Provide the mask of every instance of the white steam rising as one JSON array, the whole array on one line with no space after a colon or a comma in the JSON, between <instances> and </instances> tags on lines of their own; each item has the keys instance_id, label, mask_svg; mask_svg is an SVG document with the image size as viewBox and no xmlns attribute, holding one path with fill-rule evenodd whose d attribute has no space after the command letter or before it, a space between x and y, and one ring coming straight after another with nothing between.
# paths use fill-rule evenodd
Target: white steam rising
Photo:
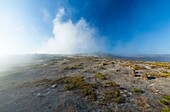
<instances>
[{"instance_id":1,"label":"white steam rising","mask_svg":"<svg viewBox=\"0 0 170 112\"><path fill-rule=\"evenodd\" d=\"M47 41L43 46L40 51L40 53L44 53L59 54L66 54L81 53L85 53L94 52L98 51L102 49L101 44L102 44L101 41L96 39L96 36L98 36L96 30L87 23L85 19L81 18L78 22L74 23L70 19L65 22L62 21L63 17L64 15L65 17L65 12L64 8L61 8L56 15L56 17L53 21L53 33L54 37L52 37L49 39ZM100 38L99 36L98 39Z\"/></svg>"}]
</instances>

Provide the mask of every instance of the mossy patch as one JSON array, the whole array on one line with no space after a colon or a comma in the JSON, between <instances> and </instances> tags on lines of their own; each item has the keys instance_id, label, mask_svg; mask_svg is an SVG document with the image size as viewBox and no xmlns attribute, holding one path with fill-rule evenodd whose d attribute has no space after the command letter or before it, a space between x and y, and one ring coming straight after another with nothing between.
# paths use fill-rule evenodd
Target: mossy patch
<instances>
[{"instance_id":1,"label":"mossy patch","mask_svg":"<svg viewBox=\"0 0 170 112\"><path fill-rule=\"evenodd\" d=\"M107 82L103 83L107 86L111 86L113 87L120 86L118 84L113 81L111 82Z\"/></svg>"},{"instance_id":2,"label":"mossy patch","mask_svg":"<svg viewBox=\"0 0 170 112\"><path fill-rule=\"evenodd\" d=\"M108 64L114 65L116 63L114 61L110 61L110 63Z\"/></svg>"},{"instance_id":3,"label":"mossy patch","mask_svg":"<svg viewBox=\"0 0 170 112\"><path fill-rule=\"evenodd\" d=\"M68 70L75 69L75 67L71 66L63 66L62 69L64 70Z\"/></svg>"},{"instance_id":4,"label":"mossy patch","mask_svg":"<svg viewBox=\"0 0 170 112\"><path fill-rule=\"evenodd\" d=\"M106 104L109 105L113 103L115 104L119 104L125 102L125 100L120 94L119 89L112 89L112 90L105 92L104 93L104 99L98 104L103 105L107 106L106 105Z\"/></svg>"},{"instance_id":5,"label":"mossy patch","mask_svg":"<svg viewBox=\"0 0 170 112\"><path fill-rule=\"evenodd\" d=\"M170 75L170 73L164 72L160 75L163 77L169 77Z\"/></svg>"},{"instance_id":6,"label":"mossy patch","mask_svg":"<svg viewBox=\"0 0 170 112\"><path fill-rule=\"evenodd\" d=\"M145 67L137 65L133 66L133 69L136 70L142 70L147 69Z\"/></svg>"},{"instance_id":7,"label":"mossy patch","mask_svg":"<svg viewBox=\"0 0 170 112\"><path fill-rule=\"evenodd\" d=\"M139 88L135 88L134 87L133 92L138 93L143 93L143 91Z\"/></svg>"},{"instance_id":8,"label":"mossy patch","mask_svg":"<svg viewBox=\"0 0 170 112\"><path fill-rule=\"evenodd\" d=\"M129 67L134 66L130 63L125 63L121 65L124 67Z\"/></svg>"},{"instance_id":9,"label":"mossy patch","mask_svg":"<svg viewBox=\"0 0 170 112\"><path fill-rule=\"evenodd\" d=\"M159 67L167 68L167 70L170 66L170 63L162 62L153 62L149 64L153 65L152 66L152 68L161 68Z\"/></svg>"},{"instance_id":10,"label":"mossy patch","mask_svg":"<svg viewBox=\"0 0 170 112\"><path fill-rule=\"evenodd\" d=\"M170 112L170 108L168 107L164 108L163 108L161 112Z\"/></svg>"},{"instance_id":11,"label":"mossy patch","mask_svg":"<svg viewBox=\"0 0 170 112\"><path fill-rule=\"evenodd\" d=\"M157 100L159 101L159 102L164 105L169 105L169 102L161 98Z\"/></svg>"},{"instance_id":12,"label":"mossy patch","mask_svg":"<svg viewBox=\"0 0 170 112\"><path fill-rule=\"evenodd\" d=\"M164 72L160 73L154 72L148 72L147 75L149 75L157 77L170 77L170 73Z\"/></svg>"},{"instance_id":13,"label":"mossy patch","mask_svg":"<svg viewBox=\"0 0 170 112\"><path fill-rule=\"evenodd\" d=\"M168 96L165 95L161 97L165 99L169 102L170 102L170 96Z\"/></svg>"},{"instance_id":14,"label":"mossy patch","mask_svg":"<svg viewBox=\"0 0 170 112\"><path fill-rule=\"evenodd\" d=\"M81 76L76 76L74 77L65 77L60 80L60 83L67 84L64 86L64 90L70 90L68 91L75 89L79 90L79 92L85 96L88 96L90 99L95 100L96 100L95 87L95 85L94 84L86 83L83 77Z\"/></svg>"},{"instance_id":15,"label":"mossy patch","mask_svg":"<svg viewBox=\"0 0 170 112\"><path fill-rule=\"evenodd\" d=\"M96 73L96 75L95 76L100 79L103 80L107 79L106 78L102 73Z\"/></svg>"}]
</instances>

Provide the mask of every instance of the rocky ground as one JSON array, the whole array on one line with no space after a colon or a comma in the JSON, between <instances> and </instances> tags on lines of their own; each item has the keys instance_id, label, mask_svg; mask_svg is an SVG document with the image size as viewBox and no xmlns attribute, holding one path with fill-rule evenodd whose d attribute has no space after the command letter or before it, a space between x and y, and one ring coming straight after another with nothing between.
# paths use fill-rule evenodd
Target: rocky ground
<instances>
[{"instance_id":1,"label":"rocky ground","mask_svg":"<svg viewBox=\"0 0 170 112\"><path fill-rule=\"evenodd\" d=\"M111 58L105 58L90 56L69 56L58 59L54 59L30 65L23 67L10 71L1 73L7 75L0 77L0 112L162 112L170 112L170 63L162 62L149 62L137 61L123 60Z\"/></svg>"}]
</instances>

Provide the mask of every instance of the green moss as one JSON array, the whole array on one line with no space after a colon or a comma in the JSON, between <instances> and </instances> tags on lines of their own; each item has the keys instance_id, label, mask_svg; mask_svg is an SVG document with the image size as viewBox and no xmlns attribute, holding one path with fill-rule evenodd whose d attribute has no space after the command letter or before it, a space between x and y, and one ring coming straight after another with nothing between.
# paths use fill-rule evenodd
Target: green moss
<instances>
[{"instance_id":1,"label":"green moss","mask_svg":"<svg viewBox=\"0 0 170 112\"><path fill-rule=\"evenodd\" d=\"M67 70L68 69L67 66L63 66L62 68L63 70Z\"/></svg>"},{"instance_id":2,"label":"green moss","mask_svg":"<svg viewBox=\"0 0 170 112\"><path fill-rule=\"evenodd\" d=\"M161 67L165 68L169 68L170 64L165 62L155 62L150 64L154 65L152 67L152 68Z\"/></svg>"},{"instance_id":3,"label":"green moss","mask_svg":"<svg viewBox=\"0 0 170 112\"><path fill-rule=\"evenodd\" d=\"M63 66L62 69L65 70L69 70L76 69L76 67L70 66Z\"/></svg>"},{"instance_id":4,"label":"green moss","mask_svg":"<svg viewBox=\"0 0 170 112\"><path fill-rule=\"evenodd\" d=\"M120 96L121 97L118 97L114 100L116 101L114 102L119 104L125 102L125 99L124 98Z\"/></svg>"},{"instance_id":5,"label":"green moss","mask_svg":"<svg viewBox=\"0 0 170 112\"><path fill-rule=\"evenodd\" d=\"M64 86L64 90L70 90L69 87L70 86Z\"/></svg>"},{"instance_id":6,"label":"green moss","mask_svg":"<svg viewBox=\"0 0 170 112\"><path fill-rule=\"evenodd\" d=\"M112 64L112 65L116 63L113 61L111 61L110 64Z\"/></svg>"},{"instance_id":7,"label":"green moss","mask_svg":"<svg viewBox=\"0 0 170 112\"><path fill-rule=\"evenodd\" d=\"M110 96L118 97L119 96L119 92L116 90L110 90L112 91L105 92L103 93L107 96L112 95Z\"/></svg>"},{"instance_id":8,"label":"green moss","mask_svg":"<svg viewBox=\"0 0 170 112\"><path fill-rule=\"evenodd\" d=\"M133 65L130 63L126 63L122 65L125 67L129 67ZM136 68L134 67L133 67L134 69Z\"/></svg>"},{"instance_id":9,"label":"green moss","mask_svg":"<svg viewBox=\"0 0 170 112\"><path fill-rule=\"evenodd\" d=\"M111 103L115 104L119 104L125 102L125 99L119 94L119 90L117 89L113 90L112 90L105 92L104 93L104 100L103 98L102 102L99 102L103 105L107 104L106 103L110 105Z\"/></svg>"},{"instance_id":10,"label":"green moss","mask_svg":"<svg viewBox=\"0 0 170 112\"><path fill-rule=\"evenodd\" d=\"M81 88L81 92L86 96L90 96L90 97L92 100L96 100L96 94L95 94L93 85L89 84L86 85Z\"/></svg>"},{"instance_id":11,"label":"green moss","mask_svg":"<svg viewBox=\"0 0 170 112\"><path fill-rule=\"evenodd\" d=\"M107 78L101 73L96 73L96 77L102 80L105 80Z\"/></svg>"},{"instance_id":12,"label":"green moss","mask_svg":"<svg viewBox=\"0 0 170 112\"><path fill-rule=\"evenodd\" d=\"M106 85L114 87L118 86L120 85L116 84L113 80L112 82L107 82L103 83L106 84Z\"/></svg>"},{"instance_id":13,"label":"green moss","mask_svg":"<svg viewBox=\"0 0 170 112\"><path fill-rule=\"evenodd\" d=\"M88 96L91 100L96 100L95 88L94 90L95 86L94 84L90 84L85 82L83 77L81 76L76 76L74 77L64 77L61 81L60 79L60 83L67 84L64 86L64 90L70 90L68 91L75 89L80 90L78 91L84 95L84 96Z\"/></svg>"},{"instance_id":14,"label":"green moss","mask_svg":"<svg viewBox=\"0 0 170 112\"><path fill-rule=\"evenodd\" d=\"M99 101L99 105L104 105L105 107L106 103L105 101L101 101L100 103Z\"/></svg>"},{"instance_id":15,"label":"green moss","mask_svg":"<svg viewBox=\"0 0 170 112\"><path fill-rule=\"evenodd\" d=\"M170 108L168 107L164 108L163 108L161 112L170 112Z\"/></svg>"},{"instance_id":16,"label":"green moss","mask_svg":"<svg viewBox=\"0 0 170 112\"><path fill-rule=\"evenodd\" d=\"M170 75L170 73L164 72L160 73L147 73L147 75L149 75L159 77L169 77Z\"/></svg>"},{"instance_id":17,"label":"green moss","mask_svg":"<svg viewBox=\"0 0 170 112\"><path fill-rule=\"evenodd\" d=\"M138 93L143 93L143 91L139 88L135 88L134 87L133 92Z\"/></svg>"},{"instance_id":18,"label":"green moss","mask_svg":"<svg viewBox=\"0 0 170 112\"><path fill-rule=\"evenodd\" d=\"M166 99L169 103L170 101L170 96L168 96L164 95L162 98Z\"/></svg>"},{"instance_id":19,"label":"green moss","mask_svg":"<svg viewBox=\"0 0 170 112\"><path fill-rule=\"evenodd\" d=\"M168 103L167 101L163 99L159 99L158 101L162 104L165 105L169 105L169 101Z\"/></svg>"}]
</instances>

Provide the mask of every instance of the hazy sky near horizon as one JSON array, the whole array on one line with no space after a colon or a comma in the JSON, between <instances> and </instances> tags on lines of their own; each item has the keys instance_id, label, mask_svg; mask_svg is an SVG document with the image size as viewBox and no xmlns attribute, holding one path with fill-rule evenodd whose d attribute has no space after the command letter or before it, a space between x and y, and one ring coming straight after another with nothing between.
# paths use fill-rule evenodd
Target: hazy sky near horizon
<instances>
[{"instance_id":1,"label":"hazy sky near horizon","mask_svg":"<svg viewBox=\"0 0 170 112\"><path fill-rule=\"evenodd\" d=\"M62 54L73 53L96 52L104 52L118 54L164 54L170 53L170 6L170 0L0 0L0 55L14 54L33 53L53 53Z\"/></svg>"}]
</instances>

